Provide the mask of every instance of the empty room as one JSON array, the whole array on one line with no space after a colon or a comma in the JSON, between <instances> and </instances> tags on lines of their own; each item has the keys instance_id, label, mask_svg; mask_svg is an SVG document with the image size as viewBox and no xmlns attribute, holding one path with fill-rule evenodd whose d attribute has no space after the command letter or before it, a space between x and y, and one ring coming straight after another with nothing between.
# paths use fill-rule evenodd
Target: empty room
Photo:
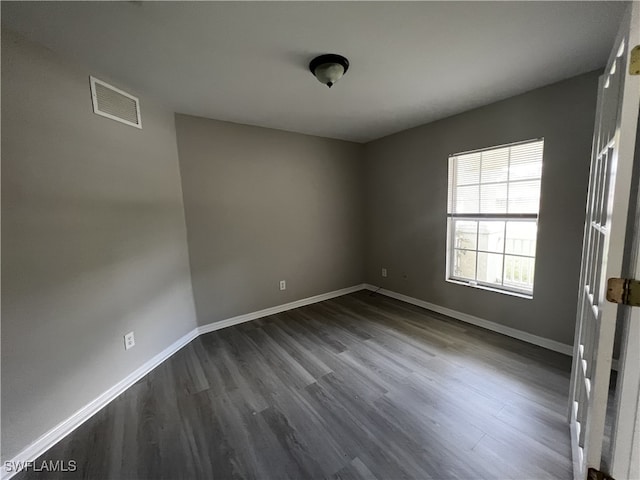
<instances>
[{"instance_id":1,"label":"empty room","mask_svg":"<svg viewBox=\"0 0 640 480\"><path fill-rule=\"evenodd\" d=\"M407 2L1 1L1 480L66 479L524 479L623 480L640 478L640 1Z\"/></svg>"}]
</instances>

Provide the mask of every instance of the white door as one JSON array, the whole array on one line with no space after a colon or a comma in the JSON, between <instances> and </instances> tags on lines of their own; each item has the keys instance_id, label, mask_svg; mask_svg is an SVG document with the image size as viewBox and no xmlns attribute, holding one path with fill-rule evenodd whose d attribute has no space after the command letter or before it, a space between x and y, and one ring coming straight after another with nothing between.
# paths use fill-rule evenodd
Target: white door
<instances>
[{"instance_id":1,"label":"white door","mask_svg":"<svg viewBox=\"0 0 640 480\"><path fill-rule=\"evenodd\" d=\"M634 230L627 220L630 204L636 133L640 103L640 76L629 75L630 50L640 43L640 2L633 2L628 9L605 70L600 80L592 152L589 190L587 202L580 285L574 346L569 409L572 449L575 479L585 480L589 468L600 469L612 356L618 306L605 300L607 279L622 276L625 240Z\"/></svg>"}]
</instances>

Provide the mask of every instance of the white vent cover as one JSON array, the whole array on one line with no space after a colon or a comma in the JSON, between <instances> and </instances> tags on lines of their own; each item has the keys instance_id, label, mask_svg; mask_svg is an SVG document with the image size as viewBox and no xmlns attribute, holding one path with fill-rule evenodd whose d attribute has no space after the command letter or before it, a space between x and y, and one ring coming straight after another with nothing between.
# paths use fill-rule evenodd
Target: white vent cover
<instances>
[{"instance_id":1,"label":"white vent cover","mask_svg":"<svg viewBox=\"0 0 640 480\"><path fill-rule=\"evenodd\" d=\"M94 113L141 129L141 118L139 106L139 99L92 76L90 78L93 107Z\"/></svg>"}]
</instances>

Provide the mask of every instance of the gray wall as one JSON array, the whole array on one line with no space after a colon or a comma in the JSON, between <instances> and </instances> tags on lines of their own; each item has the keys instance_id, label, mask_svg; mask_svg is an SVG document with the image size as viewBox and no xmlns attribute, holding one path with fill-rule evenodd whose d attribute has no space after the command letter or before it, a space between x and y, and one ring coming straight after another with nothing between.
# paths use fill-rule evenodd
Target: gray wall
<instances>
[{"instance_id":1,"label":"gray wall","mask_svg":"<svg viewBox=\"0 0 640 480\"><path fill-rule=\"evenodd\" d=\"M92 114L88 75L97 73L65 63L49 51L2 30L2 460L10 459L29 443L85 405L196 326L189 271L185 226L173 114L141 97L143 131ZM135 330L137 346L124 352L123 334Z\"/></svg>"},{"instance_id":2,"label":"gray wall","mask_svg":"<svg viewBox=\"0 0 640 480\"><path fill-rule=\"evenodd\" d=\"M199 324L205 324L361 283L364 275L363 256L363 204L362 145L352 143L177 114L176 123L195 302ZM280 292L278 282L285 279L288 289Z\"/></svg>"},{"instance_id":3,"label":"gray wall","mask_svg":"<svg viewBox=\"0 0 640 480\"><path fill-rule=\"evenodd\" d=\"M572 344L573 337L591 143L595 113L598 72L593 72L481 108L380 139L366 145L367 177L367 214L366 277L367 282L426 301L567 344ZM448 154L544 136L545 141L534 298L529 300L445 282L447 175ZM381 267L388 267L388 279L381 278Z\"/></svg>"}]
</instances>

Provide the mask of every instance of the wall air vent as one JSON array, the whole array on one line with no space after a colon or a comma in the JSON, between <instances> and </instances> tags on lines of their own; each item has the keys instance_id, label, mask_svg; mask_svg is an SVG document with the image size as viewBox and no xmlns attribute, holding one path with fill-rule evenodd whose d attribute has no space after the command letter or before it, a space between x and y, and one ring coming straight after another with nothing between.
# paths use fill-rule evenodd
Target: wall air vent
<instances>
[{"instance_id":1,"label":"wall air vent","mask_svg":"<svg viewBox=\"0 0 640 480\"><path fill-rule=\"evenodd\" d=\"M93 107L94 113L141 129L141 120L139 99L94 77L90 76L90 81Z\"/></svg>"}]
</instances>

